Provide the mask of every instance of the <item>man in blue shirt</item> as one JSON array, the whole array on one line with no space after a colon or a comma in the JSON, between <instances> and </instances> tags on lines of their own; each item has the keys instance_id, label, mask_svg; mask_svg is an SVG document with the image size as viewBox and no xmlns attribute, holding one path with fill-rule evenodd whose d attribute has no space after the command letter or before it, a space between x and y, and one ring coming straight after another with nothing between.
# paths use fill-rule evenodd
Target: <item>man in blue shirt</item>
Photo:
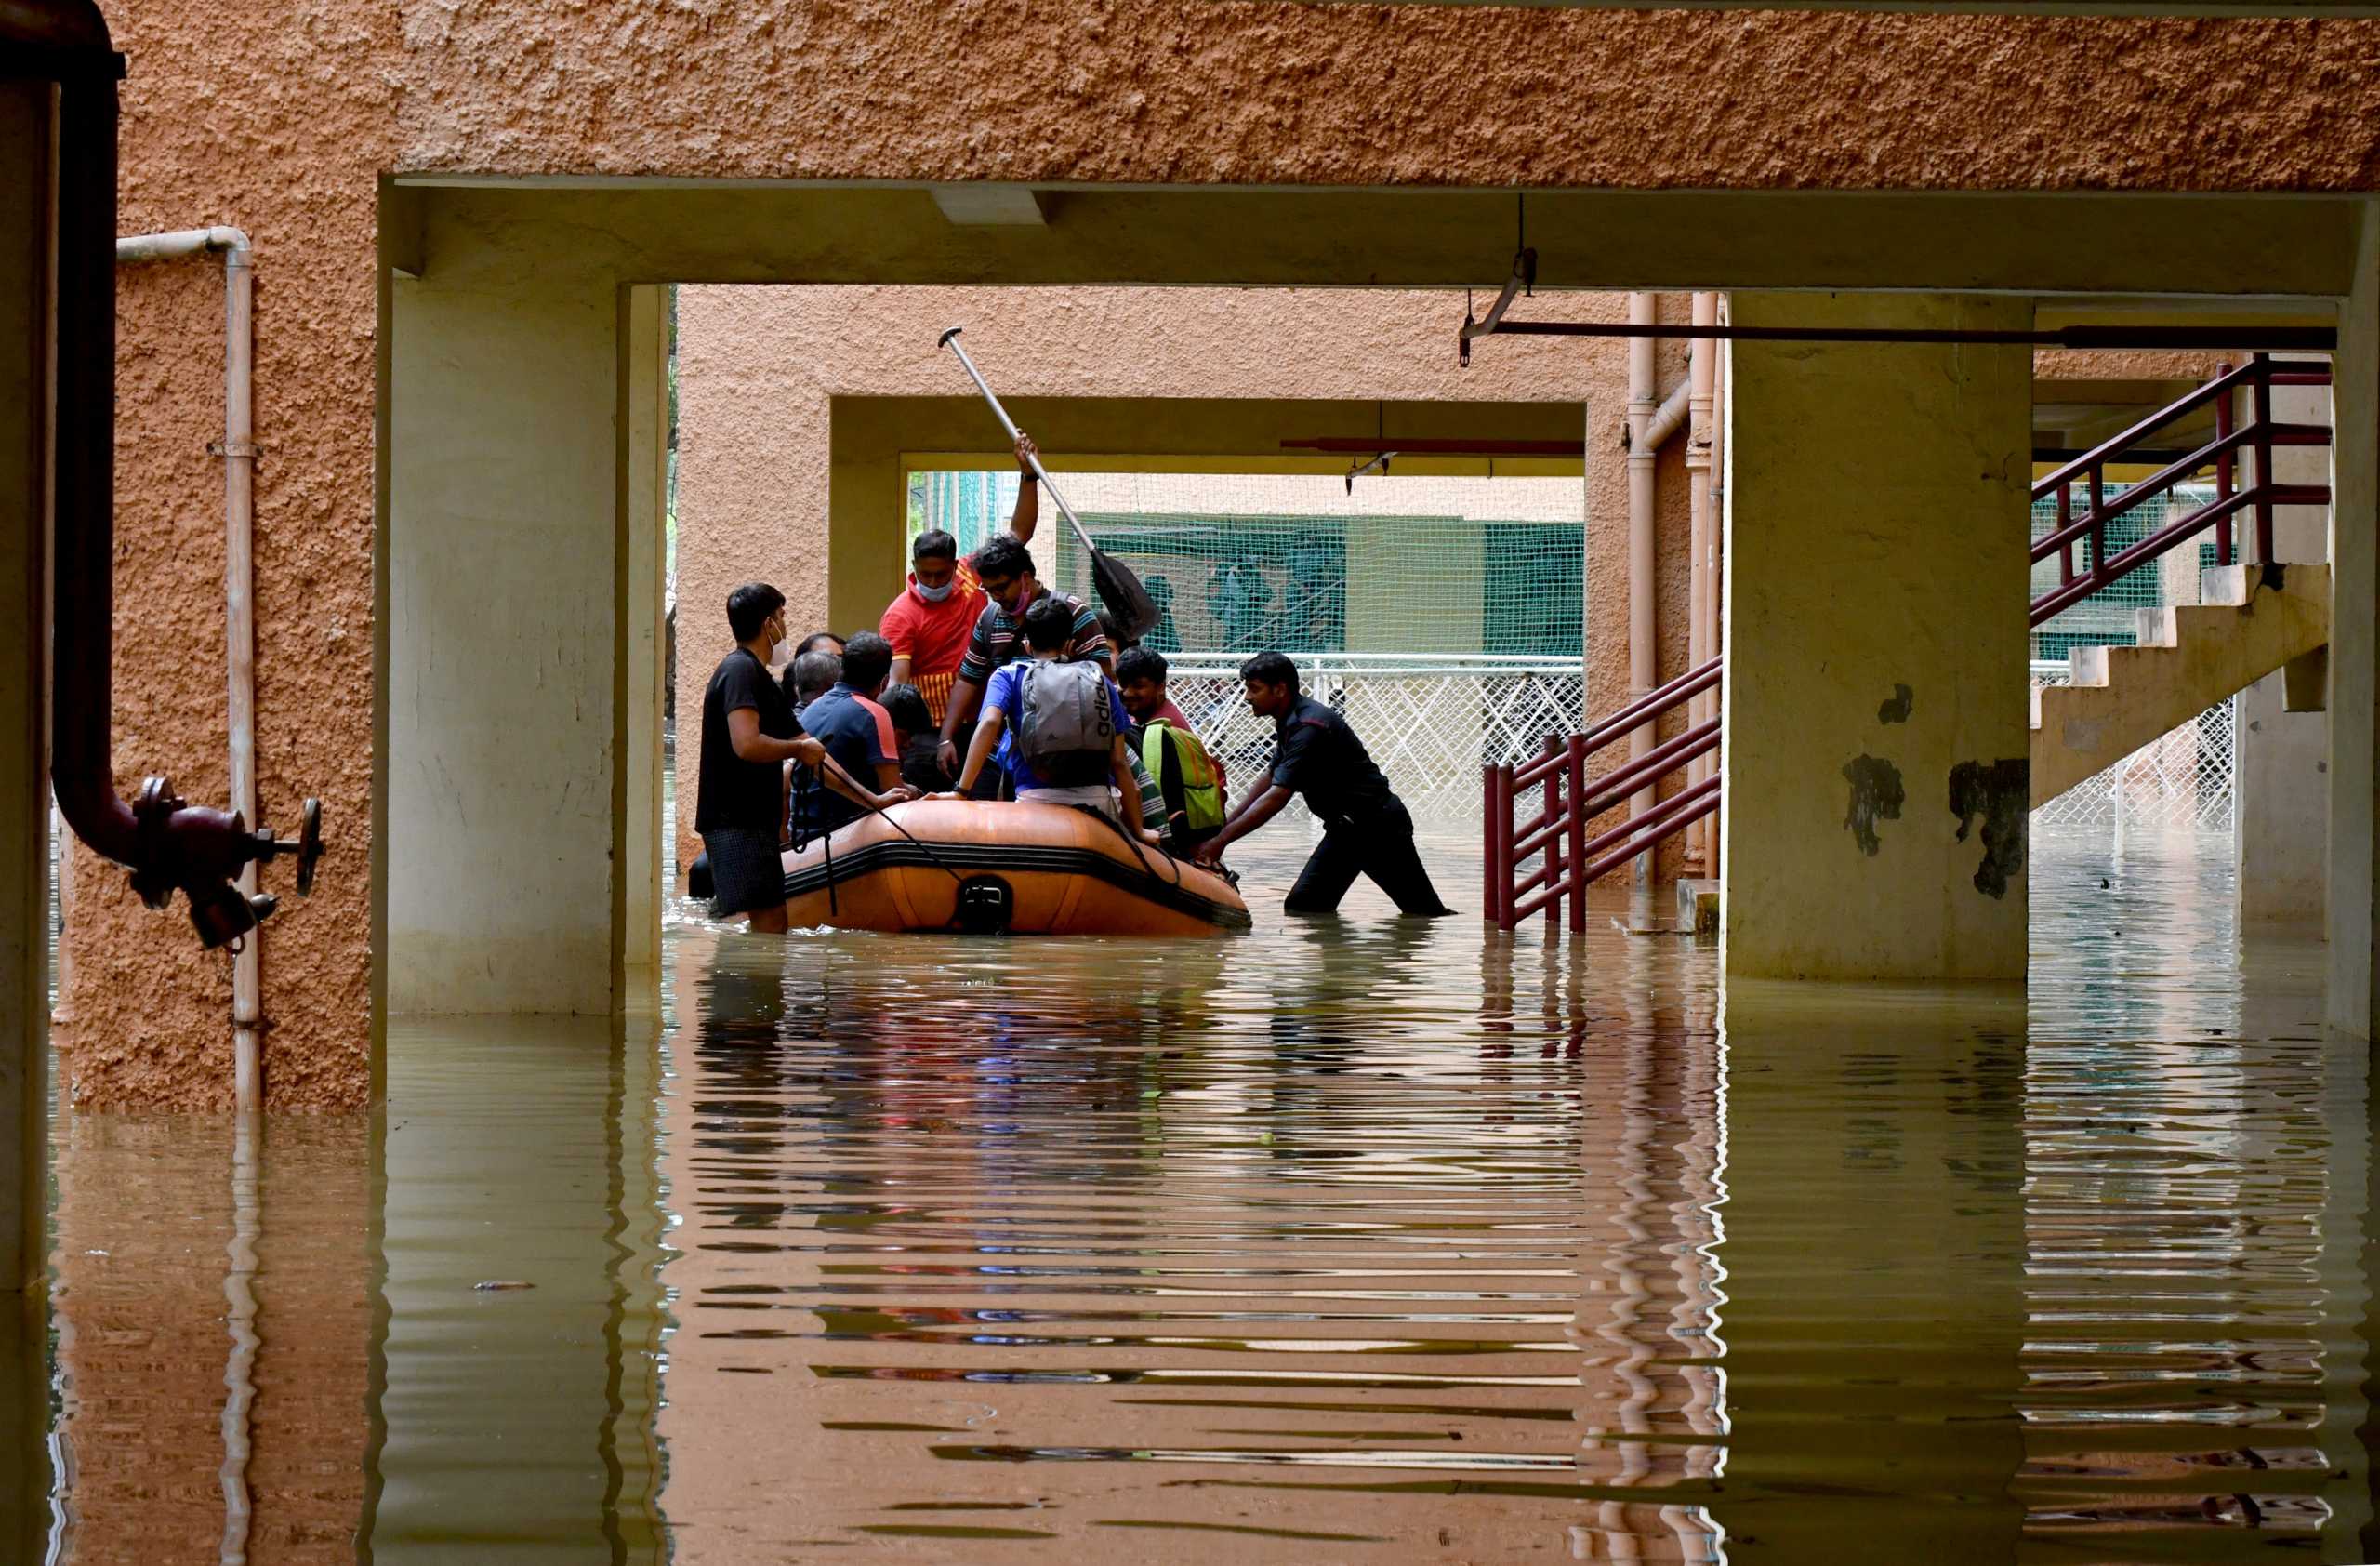
<instances>
[{"instance_id":1,"label":"man in blue shirt","mask_svg":"<svg viewBox=\"0 0 2380 1566\"><path fill-rule=\"evenodd\" d=\"M1051 594L1033 603L1023 617L1021 632L1030 657L995 669L985 688L983 713L953 792L936 798L965 798L992 758L995 746L1000 746L1019 802L1085 805L1118 821L1139 840L1157 846L1158 836L1141 826L1143 804L1126 738L1131 724L1114 684L1100 663L1068 658L1076 641L1077 606ZM1055 693L1059 683L1097 682L1094 711L1104 707L1106 722L1069 737L1082 742L1059 751L1040 745L1026 720L1045 721L1036 700L1047 697L1051 719L1061 711ZM1081 711L1067 700L1064 716L1079 720ZM1051 682L1037 693L1037 682Z\"/></svg>"},{"instance_id":2,"label":"man in blue shirt","mask_svg":"<svg viewBox=\"0 0 2380 1566\"><path fill-rule=\"evenodd\" d=\"M899 751L890 716L875 699L889 675L893 656L888 640L876 632L861 632L849 639L841 659L841 679L802 709L801 724L866 796L857 800L811 781L795 803L796 847L837 829L864 815L916 797L916 790L900 781Z\"/></svg>"}]
</instances>

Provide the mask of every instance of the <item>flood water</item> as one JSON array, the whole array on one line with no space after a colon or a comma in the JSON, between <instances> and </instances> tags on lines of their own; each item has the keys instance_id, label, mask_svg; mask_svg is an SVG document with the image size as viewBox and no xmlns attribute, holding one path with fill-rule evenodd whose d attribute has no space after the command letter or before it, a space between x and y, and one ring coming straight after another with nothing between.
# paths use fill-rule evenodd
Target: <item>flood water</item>
<instances>
[{"instance_id":1,"label":"flood water","mask_svg":"<svg viewBox=\"0 0 2380 1566\"><path fill-rule=\"evenodd\" d=\"M56 1129L52 1558L60 1560L1333 1561L2203 1562L2367 1559L2368 1077L2364 1049L2321 1035L2319 948L2236 935L2221 852L2176 844L2037 843L2031 993L1738 989L1721 1014L1714 951L1607 895L1582 942L1485 935L1460 869L1441 883L1462 918L1407 924L1364 886L1341 921L1286 922L1276 908L1303 844L1279 826L1244 855L1255 935L1203 943L744 935L674 914L659 1015L619 1024L402 1025L390 1035L386 1110L366 1122L62 1117Z\"/></svg>"}]
</instances>

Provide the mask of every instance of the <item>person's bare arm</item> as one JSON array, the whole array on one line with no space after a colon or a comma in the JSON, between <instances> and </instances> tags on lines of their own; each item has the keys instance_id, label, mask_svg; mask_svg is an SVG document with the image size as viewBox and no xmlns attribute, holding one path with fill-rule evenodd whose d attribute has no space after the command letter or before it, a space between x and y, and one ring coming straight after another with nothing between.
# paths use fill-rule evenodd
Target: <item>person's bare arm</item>
<instances>
[{"instance_id":1,"label":"person's bare arm","mask_svg":"<svg viewBox=\"0 0 2380 1566\"><path fill-rule=\"evenodd\" d=\"M903 654L894 656L886 685L909 683L914 661L911 655Z\"/></svg>"},{"instance_id":2,"label":"person's bare arm","mask_svg":"<svg viewBox=\"0 0 2380 1566\"><path fill-rule=\"evenodd\" d=\"M732 750L739 759L755 763L798 761L815 766L826 752L818 740L805 734L785 741L760 733L757 709L739 708L727 714Z\"/></svg>"},{"instance_id":3,"label":"person's bare arm","mask_svg":"<svg viewBox=\"0 0 2380 1566\"><path fill-rule=\"evenodd\" d=\"M1198 860L1210 864L1218 862L1224 848L1234 842L1258 829L1286 807L1294 796L1291 790L1276 783L1272 783L1259 792L1249 796L1213 837L1198 846L1192 856Z\"/></svg>"},{"instance_id":4,"label":"person's bare arm","mask_svg":"<svg viewBox=\"0 0 2380 1566\"><path fill-rule=\"evenodd\" d=\"M1038 451L1029 436L1020 430L1014 446L1022 474L1017 500L1010 524L1010 531L1022 542L1030 543L1038 525L1039 484L1029 458L1037 456Z\"/></svg>"},{"instance_id":5,"label":"person's bare arm","mask_svg":"<svg viewBox=\"0 0 2380 1566\"><path fill-rule=\"evenodd\" d=\"M1119 733L1111 743L1111 778L1120 795L1123 823L1127 830L1150 846L1161 844L1161 836L1143 826L1142 800L1137 779L1134 775L1124 737Z\"/></svg>"},{"instance_id":6,"label":"person's bare arm","mask_svg":"<svg viewBox=\"0 0 2380 1566\"><path fill-rule=\"evenodd\" d=\"M823 758L820 771L827 788L869 809L879 811L918 797L918 790L899 782L897 765L890 769L892 776L889 781L883 780L884 792L872 791L830 758Z\"/></svg>"},{"instance_id":7,"label":"person's bare arm","mask_svg":"<svg viewBox=\"0 0 2380 1566\"><path fill-rule=\"evenodd\" d=\"M959 799L967 797L972 790L996 745L1004 723L1004 715L997 710L986 713L975 731L964 763L953 790L932 797L943 799Z\"/></svg>"},{"instance_id":8,"label":"person's bare arm","mask_svg":"<svg viewBox=\"0 0 2380 1566\"><path fill-rule=\"evenodd\" d=\"M946 772L957 772L960 763L955 737L959 728L977 711L984 691L984 686L962 678L954 681L940 734L937 760Z\"/></svg>"}]
</instances>

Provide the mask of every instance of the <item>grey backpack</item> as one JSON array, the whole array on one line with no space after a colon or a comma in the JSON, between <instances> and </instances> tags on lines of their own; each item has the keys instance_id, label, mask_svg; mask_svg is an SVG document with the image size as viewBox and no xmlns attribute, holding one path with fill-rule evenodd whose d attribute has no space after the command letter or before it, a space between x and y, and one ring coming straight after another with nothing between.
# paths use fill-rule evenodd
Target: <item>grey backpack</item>
<instances>
[{"instance_id":1,"label":"grey backpack","mask_svg":"<svg viewBox=\"0 0 2380 1566\"><path fill-rule=\"evenodd\" d=\"M1073 787L1095 784L1108 777L1115 730L1104 670L1095 661L1062 662L1034 660L1021 672L1019 750L1036 776L1047 786Z\"/></svg>"}]
</instances>

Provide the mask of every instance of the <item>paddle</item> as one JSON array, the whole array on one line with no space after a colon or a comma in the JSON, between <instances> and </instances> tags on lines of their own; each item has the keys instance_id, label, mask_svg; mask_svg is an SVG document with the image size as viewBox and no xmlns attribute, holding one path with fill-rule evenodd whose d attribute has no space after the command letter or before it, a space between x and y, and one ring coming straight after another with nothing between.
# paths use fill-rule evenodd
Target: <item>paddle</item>
<instances>
[{"instance_id":1,"label":"paddle","mask_svg":"<svg viewBox=\"0 0 2380 1566\"><path fill-rule=\"evenodd\" d=\"M1033 471L1089 554L1096 593L1120 623L1128 638L1137 640L1156 626L1160 613L1142 583L1130 569L1098 549L1074 511L1054 485L1038 456L1027 457ZM1013 444L1020 437L1017 428L962 346L956 341L963 328L956 325L943 333L938 345L952 351L985 399Z\"/></svg>"}]
</instances>

